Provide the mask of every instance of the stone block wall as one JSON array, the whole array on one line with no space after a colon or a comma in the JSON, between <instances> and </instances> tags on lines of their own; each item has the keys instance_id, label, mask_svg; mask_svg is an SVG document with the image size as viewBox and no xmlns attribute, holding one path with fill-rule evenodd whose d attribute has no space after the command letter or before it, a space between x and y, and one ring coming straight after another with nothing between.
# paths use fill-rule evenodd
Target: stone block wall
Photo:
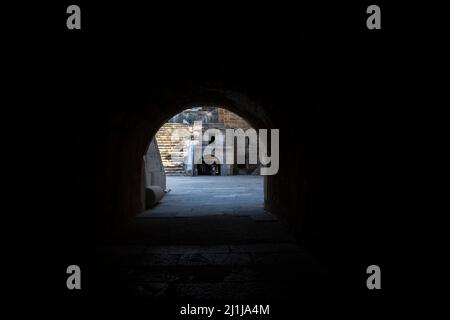
<instances>
[{"instance_id":1,"label":"stone block wall","mask_svg":"<svg viewBox=\"0 0 450 320\"><path fill-rule=\"evenodd\" d=\"M220 123L224 123L226 129L227 128L241 128L245 130L246 130L251 127L248 122L236 114L227 110L223 108L218 108L218 113L219 121Z\"/></svg>"}]
</instances>

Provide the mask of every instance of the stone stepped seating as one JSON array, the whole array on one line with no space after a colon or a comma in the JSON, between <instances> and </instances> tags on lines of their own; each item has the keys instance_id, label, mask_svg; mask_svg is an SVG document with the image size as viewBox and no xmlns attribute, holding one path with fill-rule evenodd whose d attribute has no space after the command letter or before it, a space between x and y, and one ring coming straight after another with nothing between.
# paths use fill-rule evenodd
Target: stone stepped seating
<instances>
[{"instance_id":1,"label":"stone stepped seating","mask_svg":"<svg viewBox=\"0 0 450 320\"><path fill-rule=\"evenodd\" d=\"M165 123L156 134L156 138L160 152L162 161L166 175L185 175L184 159L187 154L186 147L181 150L176 146L184 143L186 139L190 139L189 135L192 130L189 125L177 123Z\"/></svg>"},{"instance_id":2,"label":"stone stepped seating","mask_svg":"<svg viewBox=\"0 0 450 320\"><path fill-rule=\"evenodd\" d=\"M188 151L186 146L190 140L190 137L193 133L193 125L181 123L165 123L156 134L156 138L161 156L162 161L166 175L185 175L184 161ZM223 123L203 123L203 131L212 128L222 130L226 129ZM183 143L185 147L181 150L176 146ZM209 143L203 140L203 145L205 146Z\"/></svg>"}]
</instances>

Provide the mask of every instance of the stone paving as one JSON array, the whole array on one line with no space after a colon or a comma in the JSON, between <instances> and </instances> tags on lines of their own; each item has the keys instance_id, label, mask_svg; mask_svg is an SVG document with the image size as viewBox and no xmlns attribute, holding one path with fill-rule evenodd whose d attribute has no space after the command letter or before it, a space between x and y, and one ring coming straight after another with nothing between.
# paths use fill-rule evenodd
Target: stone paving
<instances>
[{"instance_id":1,"label":"stone paving","mask_svg":"<svg viewBox=\"0 0 450 320\"><path fill-rule=\"evenodd\" d=\"M138 217L145 218L191 217L200 216L223 215L249 216L259 219L272 219L271 215L267 215L263 208L264 204L263 189L263 176L198 176L194 177L178 176L167 176L167 188L171 189L157 206L143 213Z\"/></svg>"},{"instance_id":2,"label":"stone paving","mask_svg":"<svg viewBox=\"0 0 450 320\"><path fill-rule=\"evenodd\" d=\"M294 299L301 297L320 297L334 295L333 288L339 290L341 283L305 252L303 248L290 237L285 226L276 219L255 219L255 216L273 217L262 209L262 177L246 176L242 177L207 177L198 179L187 177L169 177L167 186L173 189L158 207L143 214L132 223L111 242L98 247L93 254L97 267L90 270L97 280L91 289L103 295L148 298L158 300L249 300L260 301ZM206 180L221 179L222 184L204 184ZM246 206L247 210L239 211Z\"/></svg>"},{"instance_id":3,"label":"stone paving","mask_svg":"<svg viewBox=\"0 0 450 320\"><path fill-rule=\"evenodd\" d=\"M96 253L97 257L102 257L106 272L101 273L104 280L102 289L106 295L150 298L154 299L173 300L193 299L220 300L230 299L234 300L251 299L261 300L297 299L301 297L320 297L330 295L329 289L323 290L329 281L326 271L313 259L306 254L301 247L292 243L264 244L257 244L224 246L141 246L101 247ZM107 281L114 278L114 282Z\"/></svg>"}]
</instances>

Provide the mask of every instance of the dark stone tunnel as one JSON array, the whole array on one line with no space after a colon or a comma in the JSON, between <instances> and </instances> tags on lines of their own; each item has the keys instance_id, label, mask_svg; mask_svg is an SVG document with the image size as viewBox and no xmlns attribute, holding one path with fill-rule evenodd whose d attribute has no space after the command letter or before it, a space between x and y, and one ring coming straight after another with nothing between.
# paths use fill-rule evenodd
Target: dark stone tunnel
<instances>
[{"instance_id":1,"label":"dark stone tunnel","mask_svg":"<svg viewBox=\"0 0 450 320\"><path fill-rule=\"evenodd\" d=\"M331 277L337 277L345 283L344 288L329 288L334 295L341 290L347 297L364 288L364 269L374 257L382 258L373 236L382 221L372 220L380 205L379 192L383 177L383 143L388 135L379 128L387 121L387 90L381 82L385 78L381 37L368 35L361 21L361 6L331 4L323 5L288 1L274 5L225 5L218 8L206 2L179 4L160 2L139 6L125 3L101 7L83 3L84 27L79 33L66 34L51 56L69 55L65 62L58 63L52 75L66 78L65 86L55 83L56 104L60 106L53 115L59 117L48 130L55 157L50 163L53 169L64 174L54 177L54 199L52 209L63 228L55 228L55 236L66 245L63 249L54 244L49 246L62 266L74 261L87 269L86 290L81 295L95 295L95 266L91 260L90 249L113 238L142 211L142 158L152 138L164 122L190 105L199 104L220 104L247 120L254 128L276 128L280 130L280 168L277 174L266 178L265 208L278 218L287 233L315 259L332 270Z\"/></svg>"}]
</instances>

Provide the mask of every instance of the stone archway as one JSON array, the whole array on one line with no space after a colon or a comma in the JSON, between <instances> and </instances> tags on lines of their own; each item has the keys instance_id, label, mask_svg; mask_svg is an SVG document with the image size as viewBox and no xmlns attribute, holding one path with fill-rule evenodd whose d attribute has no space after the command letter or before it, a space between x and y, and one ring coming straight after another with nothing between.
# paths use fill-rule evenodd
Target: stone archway
<instances>
[{"instance_id":1,"label":"stone archway","mask_svg":"<svg viewBox=\"0 0 450 320\"><path fill-rule=\"evenodd\" d=\"M145 153L153 136L162 125L173 116L192 105L197 104L217 104L226 105L228 109L247 120L255 129L264 128L276 128L277 124L267 112L265 108L245 95L234 91L203 88L197 88L196 90L174 91L179 93L155 100L150 100L152 95L147 95L143 92L134 96L127 104L133 104L135 112L118 114L110 122L110 127L114 130L109 134L107 175L110 180L106 187L106 208L108 212L104 212L101 224L107 219L112 227L119 226L128 221L143 210L142 190L144 185L142 180L143 164L142 157ZM289 165L289 162L297 162L291 151L290 158L284 157L281 149L280 162L280 171L277 175L267 177L265 183L264 208L283 219L283 212L278 210L280 201L285 201L285 208L289 208L293 203L296 207L301 201L302 197L291 197L290 191L281 192L282 183L286 183L286 172L283 168ZM301 172L301 164L297 164L297 171ZM288 173L292 178L292 172ZM280 199L284 195L284 200Z\"/></svg>"},{"instance_id":2,"label":"stone archway","mask_svg":"<svg viewBox=\"0 0 450 320\"><path fill-rule=\"evenodd\" d=\"M194 216L215 215L224 212L235 215L263 213L264 197L264 181L267 181L267 175L261 175L261 163L257 157L258 132L243 118L230 111L225 105L197 105L192 108L188 108L170 118L158 131L152 139L149 147L144 157L145 169L145 185L152 196L153 188L165 190L169 192L160 205L155 208L146 205L145 212L140 217L157 215L161 216L168 212L172 215L181 216ZM244 160L238 148L246 139L244 154ZM217 136L220 147L213 142ZM238 138L241 133L249 136L242 138ZM209 155L208 150L214 152Z\"/></svg>"},{"instance_id":3,"label":"stone archway","mask_svg":"<svg viewBox=\"0 0 450 320\"><path fill-rule=\"evenodd\" d=\"M242 94L231 91L211 89L204 89L183 96L177 101L170 105L170 108L164 109L168 112L161 112L157 120L150 118L142 118L144 123L136 127L144 129L140 132L150 132L151 138L146 141L147 145L144 154L147 152L151 140L155 137L156 133L168 119L193 106L201 104L216 104L220 103L226 109L236 114L244 119L256 129L266 129L275 128L274 124L266 114L265 110L246 96ZM264 176L264 194L267 195L267 185L271 177ZM145 197L145 192L141 189L140 195ZM141 188L146 186L141 180ZM268 197L264 197L266 205ZM141 203L145 203L145 199L141 199ZM142 167L140 172L143 172ZM269 206L265 205L266 209ZM169 110L175 110L170 112ZM163 119L162 121L158 119Z\"/></svg>"}]
</instances>

